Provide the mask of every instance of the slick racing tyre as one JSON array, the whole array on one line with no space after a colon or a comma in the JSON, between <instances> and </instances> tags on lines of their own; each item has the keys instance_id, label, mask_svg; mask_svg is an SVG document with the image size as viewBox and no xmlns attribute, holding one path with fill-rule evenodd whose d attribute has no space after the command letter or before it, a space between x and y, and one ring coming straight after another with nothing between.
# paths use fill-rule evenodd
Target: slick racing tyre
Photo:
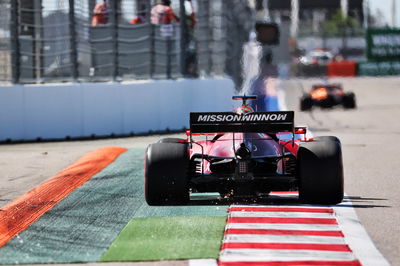
<instances>
[{"instance_id":1,"label":"slick racing tyre","mask_svg":"<svg viewBox=\"0 0 400 266\"><path fill-rule=\"evenodd\" d=\"M343 107L347 109L351 109L356 108L356 103L355 94L353 93L348 93L343 96Z\"/></svg>"},{"instance_id":2,"label":"slick racing tyre","mask_svg":"<svg viewBox=\"0 0 400 266\"><path fill-rule=\"evenodd\" d=\"M147 149L145 157L145 196L146 202L150 205L183 205L189 201L188 175L189 163L189 155L187 145L178 143L156 143L149 146Z\"/></svg>"},{"instance_id":3,"label":"slick racing tyre","mask_svg":"<svg viewBox=\"0 0 400 266\"><path fill-rule=\"evenodd\" d=\"M303 96L300 101L300 110L303 111L307 111L311 110L313 102L312 101L311 97L307 96Z\"/></svg>"},{"instance_id":4,"label":"slick racing tyre","mask_svg":"<svg viewBox=\"0 0 400 266\"><path fill-rule=\"evenodd\" d=\"M344 192L343 185L343 168L341 148L341 143L336 137L330 136L326 136L324 137L316 138L315 141L307 142L300 145L298 152L298 168L299 196L301 201L306 203L317 204L335 204L340 203L343 199Z\"/></svg>"},{"instance_id":5,"label":"slick racing tyre","mask_svg":"<svg viewBox=\"0 0 400 266\"><path fill-rule=\"evenodd\" d=\"M319 137L315 137L314 139L320 141L335 141L339 143L340 144L341 144L340 140L337 137L333 136L317 136Z\"/></svg>"},{"instance_id":6,"label":"slick racing tyre","mask_svg":"<svg viewBox=\"0 0 400 266\"><path fill-rule=\"evenodd\" d=\"M157 142L160 143L183 143L187 141L185 139L177 138L164 138L162 139L161 139Z\"/></svg>"}]
</instances>

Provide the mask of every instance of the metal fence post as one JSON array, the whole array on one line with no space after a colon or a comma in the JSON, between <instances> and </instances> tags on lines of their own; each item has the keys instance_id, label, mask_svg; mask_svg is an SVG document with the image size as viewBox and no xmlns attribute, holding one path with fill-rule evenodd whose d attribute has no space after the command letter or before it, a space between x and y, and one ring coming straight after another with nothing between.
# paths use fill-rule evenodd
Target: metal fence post
<instances>
[{"instance_id":1,"label":"metal fence post","mask_svg":"<svg viewBox=\"0 0 400 266\"><path fill-rule=\"evenodd\" d=\"M180 49L181 57L180 55L181 74L186 77L187 71L186 61L187 51L187 29L185 4L185 0L180 0L180 29L181 33L180 40Z\"/></svg>"},{"instance_id":2,"label":"metal fence post","mask_svg":"<svg viewBox=\"0 0 400 266\"><path fill-rule=\"evenodd\" d=\"M150 65L149 66L149 78L151 79L153 78L154 68L154 26L151 22L151 15L152 5L152 1L144 1L144 5L146 9L146 15L145 20L147 24L148 22L150 26L149 29L150 29L149 34L150 41L149 54Z\"/></svg>"},{"instance_id":3,"label":"metal fence post","mask_svg":"<svg viewBox=\"0 0 400 266\"><path fill-rule=\"evenodd\" d=\"M171 79L171 42L172 44L171 36L167 36L166 39L166 51L167 55L166 70L167 79Z\"/></svg>"},{"instance_id":4,"label":"metal fence post","mask_svg":"<svg viewBox=\"0 0 400 266\"><path fill-rule=\"evenodd\" d=\"M11 0L11 21L10 25L11 39L11 46L12 68L12 81L14 84L19 83L20 79L20 54L19 37L18 10L18 1L14 0Z\"/></svg>"},{"instance_id":5,"label":"metal fence post","mask_svg":"<svg viewBox=\"0 0 400 266\"><path fill-rule=\"evenodd\" d=\"M110 0L112 9L111 20L111 21L113 28L113 41L114 45L113 49L114 53L114 63L113 76L113 80L116 81L119 74L119 67L118 48L118 22L119 24L118 18L119 20L118 9L119 5L118 4L119 0Z\"/></svg>"},{"instance_id":6,"label":"metal fence post","mask_svg":"<svg viewBox=\"0 0 400 266\"><path fill-rule=\"evenodd\" d=\"M155 67L155 25L151 24L150 27L150 47L150 78L152 78L154 77Z\"/></svg>"},{"instance_id":7,"label":"metal fence post","mask_svg":"<svg viewBox=\"0 0 400 266\"><path fill-rule=\"evenodd\" d=\"M74 81L77 81L78 77L78 68L77 47L76 36L75 21L75 0L69 0L69 18L70 44L71 54L70 54L72 65L72 77Z\"/></svg>"},{"instance_id":8,"label":"metal fence post","mask_svg":"<svg viewBox=\"0 0 400 266\"><path fill-rule=\"evenodd\" d=\"M43 60L44 59L43 54L43 29L44 31L43 24L43 7L42 0L33 0L34 6L33 4L34 10L33 9L34 19L34 56L35 68L34 72L37 84L43 82L44 63Z\"/></svg>"}]
</instances>

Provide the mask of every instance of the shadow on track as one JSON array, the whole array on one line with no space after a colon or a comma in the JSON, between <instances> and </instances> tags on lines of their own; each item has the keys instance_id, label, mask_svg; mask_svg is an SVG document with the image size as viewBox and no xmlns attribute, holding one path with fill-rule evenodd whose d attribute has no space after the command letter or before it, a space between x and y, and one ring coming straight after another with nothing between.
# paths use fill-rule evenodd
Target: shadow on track
<instances>
[{"instance_id":1,"label":"shadow on track","mask_svg":"<svg viewBox=\"0 0 400 266\"><path fill-rule=\"evenodd\" d=\"M387 201L387 199L381 198L364 198L360 196L346 196L341 204L335 205L318 205L314 204L312 205L303 203L297 197L283 198L285 197L272 196L256 198L236 198L234 197L222 198L216 195L214 196L206 196L204 197L196 195L197 196L191 196L191 200L187 204L186 206L207 206L211 205L226 206L234 204L236 205L241 204L252 205L297 205L320 206L331 206L342 207L365 208L391 208L391 206L378 204L371 204L371 201Z\"/></svg>"},{"instance_id":2,"label":"shadow on track","mask_svg":"<svg viewBox=\"0 0 400 266\"><path fill-rule=\"evenodd\" d=\"M356 209L359 208L359 209L368 208L391 208L393 207L388 205L374 204L370 204L374 201L379 201L384 202L382 201L386 201L389 199L381 198L366 198L359 196L346 196L344 201L343 202L340 206L341 207L352 207ZM351 201L351 204L346 204L346 201Z\"/></svg>"},{"instance_id":3,"label":"shadow on track","mask_svg":"<svg viewBox=\"0 0 400 266\"><path fill-rule=\"evenodd\" d=\"M204 196L200 194L195 195L191 195L191 199L187 205L190 206L216 205L227 206L225 205L240 204L244 204L249 205L253 204L274 205L294 205L303 204L299 200L297 196L291 196L289 197L272 195L259 197L222 197L215 193L211 193L214 195L208 195Z\"/></svg>"}]
</instances>

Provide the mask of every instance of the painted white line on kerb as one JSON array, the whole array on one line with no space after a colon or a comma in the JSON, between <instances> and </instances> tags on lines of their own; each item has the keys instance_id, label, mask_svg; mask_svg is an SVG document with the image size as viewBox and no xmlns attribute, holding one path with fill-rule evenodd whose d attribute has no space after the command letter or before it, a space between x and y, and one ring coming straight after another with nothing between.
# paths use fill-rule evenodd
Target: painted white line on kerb
<instances>
[{"instance_id":1,"label":"painted white line on kerb","mask_svg":"<svg viewBox=\"0 0 400 266\"><path fill-rule=\"evenodd\" d=\"M287 249L289 250L279 250L257 249L226 249L221 252L220 261L223 262L236 262L240 261L249 262L253 262L258 261L268 263L268 262L279 261L283 262L286 261L314 261L318 260L325 261L346 261L350 262L356 259L351 252L323 251L317 251L313 250L311 251Z\"/></svg>"},{"instance_id":2,"label":"painted white line on kerb","mask_svg":"<svg viewBox=\"0 0 400 266\"><path fill-rule=\"evenodd\" d=\"M249 212L243 211L233 211L229 213L231 217L273 217L300 218L335 218L332 213L312 213L292 212L284 212L286 211L278 212L271 212L253 211Z\"/></svg>"},{"instance_id":3,"label":"painted white line on kerb","mask_svg":"<svg viewBox=\"0 0 400 266\"><path fill-rule=\"evenodd\" d=\"M266 208L264 207L272 208L276 208L295 209L300 208L305 209L309 208L311 209L315 209L317 206L319 210L320 209L332 209L331 206L323 205L319 206L305 205L298 204L294 205L254 205L250 204L248 205L238 204L239 205L235 204L230 206L231 207L238 207L242 208L246 207L257 208ZM271 194L273 194L277 195L277 193L275 192L271 192ZM292 198L295 199L297 199L297 197ZM280 197L283 199L286 199L284 198Z\"/></svg>"},{"instance_id":4,"label":"painted white line on kerb","mask_svg":"<svg viewBox=\"0 0 400 266\"><path fill-rule=\"evenodd\" d=\"M234 234L225 234L224 243L244 243L242 242L249 243L287 243L310 244L345 244L343 237L319 236L295 235L269 235L247 234L242 234L238 235Z\"/></svg>"},{"instance_id":5,"label":"painted white line on kerb","mask_svg":"<svg viewBox=\"0 0 400 266\"><path fill-rule=\"evenodd\" d=\"M307 224L278 224L258 223L229 223L231 224L227 224L227 229L255 229L278 230L302 230L323 231L340 231L340 228L336 225L329 225Z\"/></svg>"},{"instance_id":6,"label":"painted white line on kerb","mask_svg":"<svg viewBox=\"0 0 400 266\"><path fill-rule=\"evenodd\" d=\"M339 226L345 236L346 241L352 250L355 255L359 260L363 266L389 266L390 264L378 250L373 243L368 234L360 222L350 200L346 196L344 201L340 204L336 206L331 206L333 207L339 223Z\"/></svg>"}]
</instances>

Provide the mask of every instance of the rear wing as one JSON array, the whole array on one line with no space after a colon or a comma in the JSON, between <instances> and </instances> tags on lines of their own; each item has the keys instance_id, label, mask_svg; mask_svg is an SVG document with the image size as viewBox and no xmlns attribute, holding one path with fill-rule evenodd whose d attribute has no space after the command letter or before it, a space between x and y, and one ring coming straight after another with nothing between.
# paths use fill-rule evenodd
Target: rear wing
<instances>
[{"instance_id":1,"label":"rear wing","mask_svg":"<svg viewBox=\"0 0 400 266\"><path fill-rule=\"evenodd\" d=\"M230 112L216 112L194 113L190 113L190 129L192 133L213 133L236 132L268 132L272 133L283 132L294 132L294 111L278 111L276 112L255 112L244 114L242 115Z\"/></svg>"}]
</instances>

